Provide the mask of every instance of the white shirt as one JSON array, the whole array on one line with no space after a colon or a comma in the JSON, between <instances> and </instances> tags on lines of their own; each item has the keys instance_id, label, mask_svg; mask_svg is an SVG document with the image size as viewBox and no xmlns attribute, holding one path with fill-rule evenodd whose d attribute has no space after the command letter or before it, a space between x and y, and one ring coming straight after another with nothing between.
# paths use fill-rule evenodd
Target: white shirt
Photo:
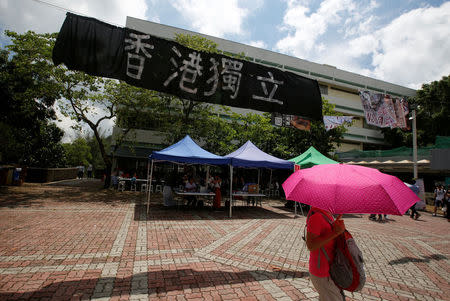
<instances>
[{"instance_id":1,"label":"white shirt","mask_svg":"<svg viewBox=\"0 0 450 301\"><path fill-rule=\"evenodd\" d=\"M436 195L436 200L443 200L445 195L445 190L443 189L435 189L435 191L434 191Z\"/></svg>"}]
</instances>

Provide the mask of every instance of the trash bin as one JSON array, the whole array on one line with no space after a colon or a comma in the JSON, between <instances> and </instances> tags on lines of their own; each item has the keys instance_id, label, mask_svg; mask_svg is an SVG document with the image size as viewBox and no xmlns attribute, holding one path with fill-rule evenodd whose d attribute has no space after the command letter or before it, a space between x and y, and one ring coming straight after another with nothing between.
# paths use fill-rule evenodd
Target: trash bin
<instances>
[{"instance_id":1,"label":"trash bin","mask_svg":"<svg viewBox=\"0 0 450 301\"><path fill-rule=\"evenodd\" d=\"M22 183L21 178L20 180L20 176L22 169L23 168L15 168L13 172L13 185L20 186Z\"/></svg>"}]
</instances>

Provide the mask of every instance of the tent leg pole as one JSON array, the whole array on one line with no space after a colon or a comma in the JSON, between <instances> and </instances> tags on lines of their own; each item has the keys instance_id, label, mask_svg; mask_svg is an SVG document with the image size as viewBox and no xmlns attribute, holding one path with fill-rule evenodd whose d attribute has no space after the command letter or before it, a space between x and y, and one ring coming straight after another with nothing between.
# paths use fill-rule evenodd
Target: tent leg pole
<instances>
[{"instance_id":1,"label":"tent leg pole","mask_svg":"<svg viewBox=\"0 0 450 301\"><path fill-rule=\"evenodd\" d=\"M232 216L232 202L233 204L232 195L232 190L233 174L233 167L234 166L230 165L230 194L229 211L229 218L233 217Z\"/></svg>"},{"instance_id":2,"label":"tent leg pole","mask_svg":"<svg viewBox=\"0 0 450 301\"><path fill-rule=\"evenodd\" d=\"M258 189L259 190L260 185L260 170L258 167L258 180L257 178ZM260 192L258 190L258 193Z\"/></svg>"},{"instance_id":3,"label":"tent leg pole","mask_svg":"<svg viewBox=\"0 0 450 301\"><path fill-rule=\"evenodd\" d=\"M151 161L150 176L146 179L148 179L147 184L148 193L147 196L147 215L149 211L149 207L151 195L151 186L152 182L153 164L153 160Z\"/></svg>"},{"instance_id":4,"label":"tent leg pole","mask_svg":"<svg viewBox=\"0 0 450 301\"><path fill-rule=\"evenodd\" d=\"M269 196L271 196L272 188L272 169L270 169L270 173L269 186Z\"/></svg>"},{"instance_id":5,"label":"tent leg pole","mask_svg":"<svg viewBox=\"0 0 450 301\"><path fill-rule=\"evenodd\" d=\"M208 183L210 176L210 170L209 165L207 165L206 170L206 177L205 181L207 189L208 188L208 184L210 183Z\"/></svg>"}]
</instances>

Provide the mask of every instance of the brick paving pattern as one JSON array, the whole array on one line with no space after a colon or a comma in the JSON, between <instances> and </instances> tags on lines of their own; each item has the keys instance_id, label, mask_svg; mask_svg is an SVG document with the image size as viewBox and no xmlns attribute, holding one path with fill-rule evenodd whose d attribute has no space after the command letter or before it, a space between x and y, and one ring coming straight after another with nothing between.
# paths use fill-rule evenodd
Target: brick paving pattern
<instances>
[{"instance_id":1,"label":"brick paving pattern","mask_svg":"<svg viewBox=\"0 0 450 301\"><path fill-rule=\"evenodd\" d=\"M283 202L273 200L265 202L263 207L236 207L233 219L228 219L225 210L164 210L158 197L147 215L143 194L136 192L117 192L101 189L98 182L78 180L54 185L25 184L21 187L1 187L0 192L0 300L269 300L319 300L309 280L308 267L308 251L302 239L305 217L293 218L293 213L283 207ZM450 300L450 225L445 219L424 213L417 222L406 216L390 216L387 223L370 222L366 216L350 215L344 217L346 225L356 239L363 253L366 263L367 282L363 290L356 293L346 293L347 300Z\"/></svg>"}]
</instances>

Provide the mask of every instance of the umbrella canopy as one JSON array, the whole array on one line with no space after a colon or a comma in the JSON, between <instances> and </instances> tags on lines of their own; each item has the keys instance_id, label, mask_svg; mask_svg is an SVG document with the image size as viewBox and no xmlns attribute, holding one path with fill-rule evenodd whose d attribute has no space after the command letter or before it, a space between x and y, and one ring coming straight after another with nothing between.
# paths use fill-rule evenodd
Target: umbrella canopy
<instances>
[{"instance_id":1,"label":"umbrella canopy","mask_svg":"<svg viewBox=\"0 0 450 301\"><path fill-rule=\"evenodd\" d=\"M286 195L286 199L303 203L329 211L334 214L356 213L379 214L387 214L402 215L414 204L420 200L413 191L406 186L401 180L394 176L382 173L376 169L356 165L338 164L326 164L324 165L317 165L311 168L297 171L290 176L282 185Z\"/></svg>"},{"instance_id":2,"label":"umbrella canopy","mask_svg":"<svg viewBox=\"0 0 450 301\"><path fill-rule=\"evenodd\" d=\"M340 162L337 162L325 156L314 148L312 145L309 149L300 155L294 158L288 160L293 162L297 165L300 165L302 169L311 167L315 165L330 164L337 164Z\"/></svg>"}]
</instances>

